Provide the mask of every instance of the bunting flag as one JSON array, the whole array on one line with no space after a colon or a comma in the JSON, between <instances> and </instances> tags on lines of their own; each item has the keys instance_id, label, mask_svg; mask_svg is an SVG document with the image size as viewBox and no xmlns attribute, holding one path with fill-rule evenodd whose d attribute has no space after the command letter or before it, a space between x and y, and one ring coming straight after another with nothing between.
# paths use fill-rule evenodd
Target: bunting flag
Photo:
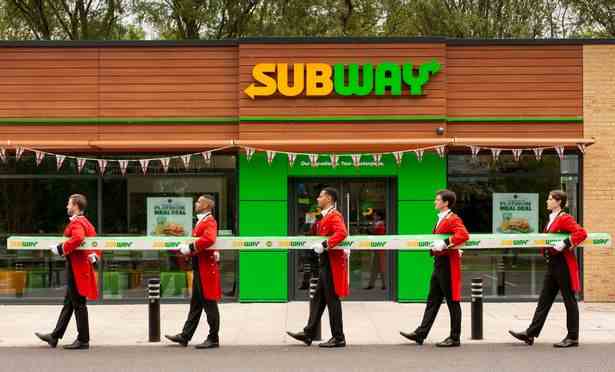
<instances>
[{"instance_id":1,"label":"bunting flag","mask_svg":"<svg viewBox=\"0 0 615 372\"><path fill-rule=\"evenodd\" d=\"M402 162L403 158L404 152L400 151L396 151L398 152L393 152L393 154L395 161L398 167L399 166L400 166Z\"/></svg>"},{"instance_id":2,"label":"bunting flag","mask_svg":"<svg viewBox=\"0 0 615 372\"><path fill-rule=\"evenodd\" d=\"M87 160L88 159L81 158L77 158L77 167L78 173L82 173L81 172L83 169Z\"/></svg>"},{"instance_id":3,"label":"bunting flag","mask_svg":"<svg viewBox=\"0 0 615 372\"><path fill-rule=\"evenodd\" d=\"M40 151L35 151L35 155L36 163L37 166L40 166L45 157L45 153Z\"/></svg>"},{"instance_id":4,"label":"bunting flag","mask_svg":"<svg viewBox=\"0 0 615 372\"><path fill-rule=\"evenodd\" d=\"M267 150L266 153L267 162L270 166L276 155L276 152L271 150Z\"/></svg>"},{"instance_id":5,"label":"bunting flag","mask_svg":"<svg viewBox=\"0 0 615 372\"><path fill-rule=\"evenodd\" d=\"M252 157L255 152L255 150L256 149L247 147L245 148L246 154L246 158L249 162L250 161Z\"/></svg>"},{"instance_id":6,"label":"bunting flag","mask_svg":"<svg viewBox=\"0 0 615 372\"><path fill-rule=\"evenodd\" d=\"M422 149L416 149L418 150L414 150L414 152L416 156L418 162L422 162L424 154L424 150Z\"/></svg>"},{"instance_id":7,"label":"bunting flag","mask_svg":"<svg viewBox=\"0 0 615 372\"><path fill-rule=\"evenodd\" d=\"M144 175L147 173L148 166L150 161L149 159L140 159L139 162L141 166L142 171Z\"/></svg>"},{"instance_id":8,"label":"bunting flag","mask_svg":"<svg viewBox=\"0 0 615 372\"><path fill-rule=\"evenodd\" d=\"M518 162L519 161L523 151L522 149L512 149L512 152L514 161Z\"/></svg>"},{"instance_id":9,"label":"bunting flag","mask_svg":"<svg viewBox=\"0 0 615 372\"><path fill-rule=\"evenodd\" d=\"M536 160L539 161L542 159L542 154L544 149L542 148L534 148L533 151L535 155Z\"/></svg>"},{"instance_id":10,"label":"bunting flag","mask_svg":"<svg viewBox=\"0 0 615 372\"><path fill-rule=\"evenodd\" d=\"M354 167L359 167L360 165L361 158L361 154L352 154L351 156L352 162Z\"/></svg>"},{"instance_id":11,"label":"bunting flag","mask_svg":"<svg viewBox=\"0 0 615 372\"><path fill-rule=\"evenodd\" d=\"M170 162L170 158L166 157L168 158L161 158L160 161L162 165L164 172L167 173L169 168Z\"/></svg>"},{"instance_id":12,"label":"bunting flag","mask_svg":"<svg viewBox=\"0 0 615 372\"><path fill-rule=\"evenodd\" d=\"M491 149L492 157L493 161L496 162L499 158L500 152L501 154L501 149L493 148Z\"/></svg>"},{"instance_id":13,"label":"bunting flag","mask_svg":"<svg viewBox=\"0 0 615 372\"><path fill-rule=\"evenodd\" d=\"M478 155L481 149L480 147L476 146L469 146L471 151L472 159L473 160L475 161L478 160Z\"/></svg>"},{"instance_id":14,"label":"bunting flag","mask_svg":"<svg viewBox=\"0 0 615 372\"><path fill-rule=\"evenodd\" d=\"M436 147L436 151L440 158L444 158L446 151L446 147L445 145L441 145L441 146Z\"/></svg>"},{"instance_id":15,"label":"bunting flag","mask_svg":"<svg viewBox=\"0 0 615 372\"><path fill-rule=\"evenodd\" d=\"M331 165L334 168L336 168L338 163L338 155L334 154L330 154L329 157L330 157Z\"/></svg>"},{"instance_id":16,"label":"bunting flag","mask_svg":"<svg viewBox=\"0 0 615 372\"><path fill-rule=\"evenodd\" d=\"M57 170L58 172L61 168L64 161L66 157L65 155L56 155L56 160Z\"/></svg>"},{"instance_id":17,"label":"bunting flag","mask_svg":"<svg viewBox=\"0 0 615 372\"><path fill-rule=\"evenodd\" d=\"M310 154L308 155L310 163L312 167L316 167L318 162L319 154Z\"/></svg>"},{"instance_id":18,"label":"bunting flag","mask_svg":"<svg viewBox=\"0 0 615 372\"><path fill-rule=\"evenodd\" d=\"M16 150L16 159L18 162L21 158L24 152L24 148L22 147L17 147Z\"/></svg>"},{"instance_id":19,"label":"bunting flag","mask_svg":"<svg viewBox=\"0 0 615 372\"><path fill-rule=\"evenodd\" d=\"M380 167L381 163L382 154L378 153L373 153L375 154L372 154L373 161L375 162L378 167L379 165Z\"/></svg>"},{"instance_id":20,"label":"bunting flag","mask_svg":"<svg viewBox=\"0 0 615 372\"><path fill-rule=\"evenodd\" d=\"M129 161L127 160L118 160L119 166L120 166L121 174L124 175L126 174L127 169Z\"/></svg>"},{"instance_id":21,"label":"bunting flag","mask_svg":"<svg viewBox=\"0 0 615 372\"><path fill-rule=\"evenodd\" d=\"M6 149L2 147L0 147L0 160L3 162L7 161L6 160Z\"/></svg>"},{"instance_id":22,"label":"bunting flag","mask_svg":"<svg viewBox=\"0 0 615 372\"><path fill-rule=\"evenodd\" d=\"M108 164L108 161L105 159L98 159L97 161L99 169L100 174L103 175L104 175L106 168Z\"/></svg>"},{"instance_id":23,"label":"bunting flag","mask_svg":"<svg viewBox=\"0 0 615 372\"><path fill-rule=\"evenodd\" d=\"M585 154L586 149L586 145L584 144L577 144L577 147L581 153L581 154Z\"/></svg>"},{"instance_id":24,"label":"bunting flag","mask_svg":"<svg viewBox=\"0 0 615 372\"><path fill-rule=\"evenodd\" d=\"M564 159L564 154L565 148L562 146L556 146L555 149L559 157L560 161Z\"/></svg>"},{"instance_id":25,"label":"bunting flag","mask_svg":"<svg viewBox=\"0 0 615 372\"><path fill-rule=\"evenodd\" d=\"M211 157L212 153L211 151L205 151L201 153L203 157L203 160L207 163L209 163L211 161Z\"/></svg>"},{"instance_id":26,"label":"bunting flag","mask_svg":"<svg viewBox=\"0 0 615 372\"><path fill-rule=\"evenodd\" d=\"M182 155L181 158L185 168L188 169L189 167L191 156L191 154L186 154L188 155Z\"/></svg>"},{"instance_id":27,"label":"bunting flag","mask_svg":"<svg viewBox=\"0 0 615 372\"><path fill-rule=\"evenodd\" d=\"M293 167L296 159L297 154L295 153L288 153L287 155L290 168L291 167Z\"/></svg>"}]
</instances>

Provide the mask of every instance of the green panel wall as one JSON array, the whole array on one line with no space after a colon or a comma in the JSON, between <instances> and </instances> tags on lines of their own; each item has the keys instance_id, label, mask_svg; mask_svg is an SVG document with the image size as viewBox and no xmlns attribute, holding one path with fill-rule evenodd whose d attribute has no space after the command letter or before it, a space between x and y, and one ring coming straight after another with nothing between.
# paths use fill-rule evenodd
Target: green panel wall
<instances>
[{"instance_id":1,"label":"green panel wall","mask_svg":"<svg viewBox=\"0 0 615 372\"><path fill-rule=\"evenodd\" d=\"M398 200L433 200L435 192L440 189L446 187L446 180L447 174L446 161L433 152L425 153L422 161L418 162L415 155L410 153L406 153L399 172L398 183Z\"/></svg>"},{"instance_id":2,"label":"green panel wall","mask_svg":"<svg viewBox=\"0 0 615 372\"><path fill-rule=\"evenodd\" d=\"M271 165L267 164L265 153L256 153L249 162L244 155L239 155L239 235L244 236L283 236L287 234L288 205L287 198L287 163L285 157L278 155ZM288 298L288 251L254 250L242 250L239 255L239 302L286 302Z\"/></svg>"}]
</instances>

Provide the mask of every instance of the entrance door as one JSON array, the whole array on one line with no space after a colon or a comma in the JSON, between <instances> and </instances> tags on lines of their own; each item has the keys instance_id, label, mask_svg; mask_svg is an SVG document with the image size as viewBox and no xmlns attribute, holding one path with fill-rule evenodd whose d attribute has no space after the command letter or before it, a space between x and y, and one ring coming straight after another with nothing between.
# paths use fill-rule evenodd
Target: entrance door
<instances>
[{"instance_id":1,"label":"entrance door","mask_svg":"<svg viewBox=\"0 0 615 372\"><path fill-rule=\"evenodd\" d=\"M316 199L321 190L328 186L336 188L339 194L338 208L344 217L350 235L382 235L395 233L393 202L395 200L392 180L388 178L354 179L324 178L320 179L308 178L297 178L290 181L289 235L315 235L315 222L320 217ZM372 251L353 251L350 257L350 295L347 299L356 300L390 300L394 292L392 287L393 281L394 256L382 249ZM291 298L298 300L305 300L309 298L309 279L318 267L318 257L312 250L291 252Z\"/></svg>"}]
</instances>

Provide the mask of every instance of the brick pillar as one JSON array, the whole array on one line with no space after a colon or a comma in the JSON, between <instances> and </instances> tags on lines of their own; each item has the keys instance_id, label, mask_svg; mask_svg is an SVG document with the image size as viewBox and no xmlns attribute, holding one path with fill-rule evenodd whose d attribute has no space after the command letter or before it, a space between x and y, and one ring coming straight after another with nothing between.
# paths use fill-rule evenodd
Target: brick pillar
<instances>
[{"instance_id":1,"label":"brick pillar","mask_svg":"<svg viewBox=\"0 0 615 372\"><path fill-rule=\"evenodd\" d=\"M596 143L589 148L584 158L583 193L583 207L584 225L590 232L606 232L615 236L615 77L615 70L613 63L615 59L615 45L585 45L583 51L583 102L584 134L586 138L596 138ZM612 250L591 248L584 251L584 286L585 302L608 302L615 301L615 255Z\"/></svg>"}]
</instances>

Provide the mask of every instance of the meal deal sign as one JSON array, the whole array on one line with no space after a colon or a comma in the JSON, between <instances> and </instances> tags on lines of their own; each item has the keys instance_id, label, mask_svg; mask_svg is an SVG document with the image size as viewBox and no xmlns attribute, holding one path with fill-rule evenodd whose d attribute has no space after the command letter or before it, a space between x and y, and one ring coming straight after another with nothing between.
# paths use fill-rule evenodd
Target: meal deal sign
<instances>
[{"instance_id":1,"label":"meal deal sign","mask_svg":"<svg viewBox=\"0 0 615 372\"><path fill-rule=\"evenodd\" d=\"M147 197L147 234L151 236L190 236L192 229L193 204L193 199L189 197Z\"/></svg>"},{"instance_id":2,"label":"meal deal sign","mask_svg":"<svg viewBox=\"0 0 615 372\"><path fill-rule=\"evenodd\" d=\"M493 193L493 233L500 233L511 234L520 233L534 233L539 232L539 195L536 193Z\"/></svg>"}]
</instances>

